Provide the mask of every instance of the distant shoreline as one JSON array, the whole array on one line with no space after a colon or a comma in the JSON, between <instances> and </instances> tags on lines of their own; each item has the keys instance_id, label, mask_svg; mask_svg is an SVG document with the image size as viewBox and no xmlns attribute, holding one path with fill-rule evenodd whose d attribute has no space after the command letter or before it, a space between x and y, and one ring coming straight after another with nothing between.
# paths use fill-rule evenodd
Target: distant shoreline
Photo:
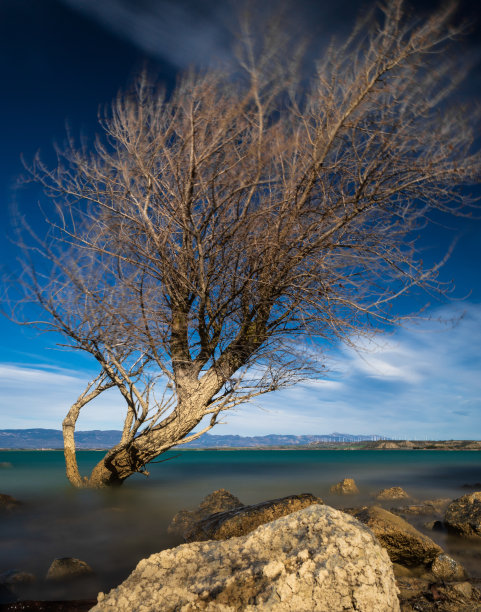
<instances>
[{"instance_id":1,"label":"distant shoreline","mask_svg":"<svg viewBox=\"0 0 481 612\"><path fill-rule=\"evenodd\" d=\"M383 440L372 442L321 443L305 445L265 446L254 446L236 447L232 446L193 448L173 448L171 452L234 451L297 451L301 450L314 451L325 450L334 451L359 450L386 450L409 451L417 450L428 451L481 451L481 441L475 440L424 441L398 441ZM32 452L45 451L52 451L63 452L63 448L44 447L40 448L24 447L10 448L0 448L0 452L15 451ZM92 447L90 448L77 448L77 452L98 452L107 451L108 447L99 448Z\"/></svg>"}]
</instances>

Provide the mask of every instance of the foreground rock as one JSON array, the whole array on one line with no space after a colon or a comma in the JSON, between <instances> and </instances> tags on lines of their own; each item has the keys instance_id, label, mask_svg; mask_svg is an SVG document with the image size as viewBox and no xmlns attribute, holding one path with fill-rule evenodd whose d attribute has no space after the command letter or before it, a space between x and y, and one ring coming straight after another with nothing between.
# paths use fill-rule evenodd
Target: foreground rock
<instances>
[{"instance_id":1,"label":"foreground rock","mask_svg":"<svg viewBox=\"0 0 481 612\"><path fill-rule=\"evenodd\" d=\"M314 505L262 526L245 536L224 541L195 542L164 551L140 562L128 579L107 595L99 594L98 603L92 610L96 612L159 612L203 610L209 612L273 611L278 612L332 612L336 611L381 612L396 612L400 610L392 567L388 557L370 531L350 516L326 506Z\"/></svg>"},{"instance_id":2,"label":"foreground rock","mask_svg":"<svg viewBox=\"0 0 481 612\"><path fill-rule=\"evenodd\" d=\"M79 578L93 575L93 569L85 562L76 558L65 557L63 558L58 558L53 561L47 573L46 579L52 581L66 581Z\"/></svg>"},{"instance_id":3,"label":"foreground rock","mask_svg":"<svg viewBox=\"0 0 481 612\"><path fill-rule=\"evenodd\" d=\"M248 534L259 526L315 504L323 504L322 500L310 494L299 494L268 501L253 505L240 507L214 514L195 524L185 536L187 541L223 540Z\"/></svg>"},{"instance_id":4,"label":"foreground rock","mask_svg":"<svg viewBox=\"0 0 481 612\"><path fill-rule=\"evenodd\" d=\"M168 528L168 532L172 534L179 535L185 538L199 521L215 513L230 510L234 508L243 507L242 502L228 491L225 489L219 489L205 497L197 509L191 511L183 510L176 514Z\"/></svg>"},{"instance_id":5,"label":"foreground rock","mask_svg":"<svg viewBox=\"0 0 481 612\"><path fill-rule=\"evenodd\" d=\"M359 490L353 478L345 478L335 485L330 487L330 492L335 494L342 495L358 494Z\"/></svg>"},{"instance_id":6,"label":"foreground rock","mask_svg":"<svg viewBox=\"0 0 481 612\"><path fill-rule=\"evenodd\" d=\"M444 519L445 524L449 531L462 536L474 536L481 537L481 492L473 492L475 493L465 495L453 501L447 508Z\"/></svg>"},{"instance_id":7,"label":"foreground rock","mask_svg":"<svg viewBox=\"0 0 481 612\"><path fill-rule=\"evenodd\" d=\"M374 497L378 500L390 500L409 499L410 497L402 488L398 486L387 488L380 491Z\"/></svg>"},{"instance_id":8,"label":"foreground rock","mask_svg":"<svg viewBox=\"0 0 481 612\"><path fill-rule=\"evenodd\" d=\"M367 507L344 509L344 511L355 517L370 528L381 544L387 551L393 562L409 567L422 565L429 566L439 554L443 553L441 547L416 529L405 520L382 508L374 506Z\"/></svg>"},{"instance_id":9,"label":"foreground rock","mask_svg":"<svg viewBox=\"0 0 481 612\"><path fill-rule=\"evenodd\" d=\"M481 593L467 581L448 584L443 582L437 583L420 578L402 578L397 580L400 591L401 612L472 612L481 610Z\"/></svg>"}]
</instances>

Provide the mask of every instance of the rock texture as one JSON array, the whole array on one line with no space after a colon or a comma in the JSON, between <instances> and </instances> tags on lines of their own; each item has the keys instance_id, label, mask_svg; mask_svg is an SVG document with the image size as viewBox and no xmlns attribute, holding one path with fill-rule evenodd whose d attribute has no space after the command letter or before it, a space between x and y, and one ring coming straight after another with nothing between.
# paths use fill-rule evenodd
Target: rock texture
<instances>
[{"instance_id":1,"label":"rock texture","mask_svg":"<svg viewBox=\"0 0 481 612\"><path fill-rule=\"evenodd\" d=\"M186 538L196 524L201 520L215 513L230 510L234 508L243 507L242 502L235 496L225 489L220 489L206 496L197 509L191 511L183 510L176 514L168 528L168 532Z\"/></svg>"},{"instance_id":2,"label":"rock texture","mask_svg":"<svg viewBox=\"0 0 481 612\"><path fill-rule=\"evenodd\" d=\"M401 518L382 508L375 506L345 509L343 510L355 517L370 528L381 544L387 551L392 561L408 567L421 565L428 566L438 555L443 553L441 547Z\"/></svg>"},{"instance_id":3,"label":"rock texture","mask_svg":"<svg viewBox=\"0 0 481 612\"><path fill-rule=\"evenodd\" d=\"M447 508L444 519L445 524L449 531L462 536L474 536L481 537L481 492L475 492L461 497L453 501Z\"/></svg>"},{"instance_id":4,"label":"rock texture","mask_svg":"<svg viewBox=\"0 0 481 612\"><path fill-rule=\"evenodd\" d=\"M76 558L65 557L63 558L58 558L53 561L48 571L46 578L47 580L58 581L62 581L74 579L81 577L88 576L93 574L92 568L85 562Z\"/></svg>"},{"instance_id":5,"label":"rock texture","mask_svg":"<svg viewBox=\"0 0 481 612\"><path fill-rule=\"evenodd\" d=\"M359 490L353 478L345 478L335 485L330 487L330 492L335 494L342 495L358 494Z\"/></svg>"},{"instance_id":6,"label":"rock texture","mask_svg":"<svg viewBox=\"0 0 481 612\"><path fill-rule=\"evenodd\" d=\"M395 487L386 488L378 492L375 497L378 500L390 500L407 499L410 497L402 488L398 486L393 486Z\"/></svg>"},{"instance_id":7,"label":"rock texture","mask_svg":"<svg viewBox=\"0 0 481 612\"><path fill-rule=\"evenodd\" d=\"M272 500L249 506L245 506L214 514L195 524L185 535L187 541L223 540L233 537L246 535L261 525L272 521L307 507L314 504L323 504L322 500L310 494L300 494Z\"/></svg>"},{"instance_id":8,"label":"rock texture","mask_svg":"<svg viewBox=\"0 0 481 612\"><path fill-rule=\"evenodd\" d=\"M195 542L164 551L140 562L135 570L122 584L107 595L99 594L98 603L91 612L175 612L192 612L200 610L211 612L271 611L276 612L332 612L336 611L379 612L397 612L400 608L391 564L387 555L373 536L371 532L350 516L326 506L313 505L263 526L245 536L224 541Z\"/></svg>"},{"instance_id":9,"label":"rock texture","mask_svg":"<svg viewBox=\"0 0 481 612\"><path fill-rule=\"evenodd\" d=\"M462 581L466 580L467 576L465 569L461 564L447 554L443 553L438 556L433 562L431 568L432 573L436 579L446 581Z\"/></svg>"}]
</instances>

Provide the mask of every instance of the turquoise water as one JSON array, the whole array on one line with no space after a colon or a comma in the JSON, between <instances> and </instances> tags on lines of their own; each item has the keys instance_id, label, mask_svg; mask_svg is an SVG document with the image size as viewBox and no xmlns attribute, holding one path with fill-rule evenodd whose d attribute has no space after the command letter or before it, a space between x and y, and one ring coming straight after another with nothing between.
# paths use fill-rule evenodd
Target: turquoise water
<instances>
[{"instance_id":1,"label":"turquoise water","mask_svg":"<svg viewBox=\"0 0 481 612\"><path fill-rule=\"evenodd\" d=\"M266 451L242 451L182 451L161 456L172 460L149 465L149 478L139 474L130 479L119 489L111 491L81 491L70 488L64 474L63 454L58 451L0 451L0 493L9 494L24 502L23 510L2 518L0 525L0 572L15 568L31 572L42 578L54 557L71 556L87 561L96 570L96 578L75 590L62 591L62 587L51 587L40 582L25 596L52 598L95 597L96 591L109 589L126 577L140 559L164 548L176 545L181 542L165 532L176 511L197 506L204 496L218 488L226 488L247 504L296 493L310 492L322 498L325 502L338 507L372 502L372 493L388 486L401 485L413 498L426 499L443 497L456 498L468 492L461 485L481 482L481 452L457 451L333 451L314 450ZM361 491L358 497L340 498L329 495L329 487L344 477L354 477ZM104 453L96 451L79 451L80 470L86 475ZM441 533L442 546L451 546L456 554L464 552L455 541L450 543ZM475 554L478 564L481 559L481 549Z\"/></svg>"}]
</instances>

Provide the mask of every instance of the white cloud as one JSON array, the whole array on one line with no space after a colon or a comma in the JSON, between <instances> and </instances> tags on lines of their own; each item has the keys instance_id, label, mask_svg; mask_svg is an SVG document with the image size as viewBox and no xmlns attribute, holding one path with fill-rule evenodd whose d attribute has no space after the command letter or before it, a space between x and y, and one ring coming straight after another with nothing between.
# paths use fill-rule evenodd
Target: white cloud
<instances>
[{"instance_id":1,"label":"white cloud","mask_svg":"<svg viewBox=\"0 0 481 612\"><path fill-rule=\"evenodd\" d=\"M402 329L378 342L365 345L366 351L359 353L350 348L339 348L333 355L329 377L323 380L311 381L260 398L255 404L242 406L232 413L225 413L222 420L228 423L215 429L211 433L228 433L246 435L259 435L271 433L324 434L336 431L357 434L377 433L396 437L473 438L481 435L481 320L481 304L463 304L466 314L453 325L426 322L412 329ZM87 371L74 371L65 367L0 363L0 382L3 391L0 397L0 428L45 427L59 428L63 417L90 377ZM85 409L78 425L80 429L120 429L124 407L123 400L114 390L104 394ZM457 313L456 309L447 307L432 313L447 320Z\"/></svg>"}]
</instances>

